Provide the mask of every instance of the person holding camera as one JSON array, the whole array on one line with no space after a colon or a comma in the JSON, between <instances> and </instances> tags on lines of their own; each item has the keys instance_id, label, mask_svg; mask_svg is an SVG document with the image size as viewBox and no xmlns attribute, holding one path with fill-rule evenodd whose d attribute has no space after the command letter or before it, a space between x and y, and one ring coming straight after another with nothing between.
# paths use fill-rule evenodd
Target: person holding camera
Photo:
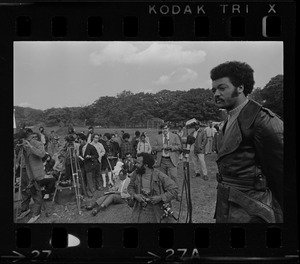
<instances>
[{"instance_id":1,"label":"person holding camera","mask_svg":"<svg viewBox=\"0 0 300 264\"><path fill-rule=\"evenodd\" d=\"M42 160L46 153L42 142L37 140L32 130L27 128L25 131L22 131L20 136L23 142L19 146L21 151L20 155L23 155L23 157L26 169L26 174L22 175L20 176L26 178L27 174L28 179L28 183L26 187L22 186L23 202L24 206L22 206L22 209L27 209L26 211L22 210L22 212L28 211L30 199L31 198L33 199L34 203L31 209L32 213L32 216L28 223L33 223L40 217L42 205L43 203L41 191L41 186L43 186L43 181L45 177L44 165ZM27 202L27 206L25 205Z\"/></svg>"},{"instance_id":2,"label":"person holding camera","mask_svg":"<svg viewBox=\"0 0 300 264\"><path fill-rule=\"evenodd\" d=\"M148 153L141 153L137 155L136 170L132 173L128 187L128 192L134 200L132 216L132 222L137 223L168 223L173 222L173 218L169 217L170 216L163 217L164 213L163 204L169 203L171 207L171 201L177 197L178 193L178 186L171 178L159 170L154 168L155 161L152 155Z\"/></svg>"}]
</instances>

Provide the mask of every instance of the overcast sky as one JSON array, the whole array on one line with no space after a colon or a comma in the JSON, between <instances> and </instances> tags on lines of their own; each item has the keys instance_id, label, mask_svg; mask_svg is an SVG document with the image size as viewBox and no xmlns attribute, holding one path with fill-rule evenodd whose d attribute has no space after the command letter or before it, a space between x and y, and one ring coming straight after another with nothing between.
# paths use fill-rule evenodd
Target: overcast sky
<instances>
[{"instance_id":1,"label":"overcast sky","mask_svg":"<svg viewBox=\"0 0 300 264\"><path fill-rule=\"evenodd\" d=\"M14 42L14 105L30 107L42 110L53 107L61 107L80 106L91 104L101 96L115 96L124 90L129 90L134 93L143 92L155 93L163 89L174 90L188 90L192 88L211 88L210 70L219 64L229 60L236 60L246 62L254 69L255 87L264 87L270 79L278 74L283 74L283 42L277 42L184 42L61 42L57 41L37 42Z\"/></svg>"}]
</instances>

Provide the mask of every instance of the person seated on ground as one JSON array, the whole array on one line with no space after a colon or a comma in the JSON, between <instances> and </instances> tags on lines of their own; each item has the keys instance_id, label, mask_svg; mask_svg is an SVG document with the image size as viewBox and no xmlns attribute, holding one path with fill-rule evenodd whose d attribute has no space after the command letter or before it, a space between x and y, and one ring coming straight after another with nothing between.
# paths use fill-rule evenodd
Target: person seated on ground
<instances>
[{"instance_id":1,"label":"person seated on ground","mask_svg":"<svg viewBox=\"0 0 300 264\"><path fill-rule=\"evenodd\" d=\"M125 203L127 198L131 197L130 196L127 191L128 186L130 181L130 179L128 176L128 172L124 169L120 171L119 176L115 184L112 188L110 188L109 192L104 193L104 196L103 196L98 199L93 203L86 206L87 211L88 210L92 210L93 208L92 215L96 216L99 211L103 210L112 204L116 204Z\"/></svg>"},{"instance_id":2,"label":"person seated on ground","mask_svg":"<svg viewBox=\"0 0 300 264\"><path fill-rule=\"evenodd\" d=\"M119 159L116 164L113 170L113 180L116 181L118 179L120 171L124 168L123 167L124 164L121 159Z\"/></svg>"}]
</instances>

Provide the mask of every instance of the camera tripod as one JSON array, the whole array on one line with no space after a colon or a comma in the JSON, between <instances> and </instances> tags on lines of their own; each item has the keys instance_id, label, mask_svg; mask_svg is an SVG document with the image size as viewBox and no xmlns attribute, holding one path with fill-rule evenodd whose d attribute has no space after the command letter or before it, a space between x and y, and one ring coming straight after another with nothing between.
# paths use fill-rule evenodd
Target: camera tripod
<instances>
[{"instance_id":1,"label":"camera tripod","mask_svg":"<svg viewBox=\"0 0 300 264\"><path fill-rule=\"evenodd\" d=\"M83 198L80 192L81 192L81 186L84 195L87 196L86 189L84 181L77 156L75 152L74 144L72 141L71 145L67 146L67 153L69 157L70 161L72 178L72 184L71 188L74 188L76 200L77 208L78 206L78 211L79 215L82 215L81 206L81 199ZM54 201L57 193L58 188L59 189L67 189L71 187L64 187L60 186L62 173L60 171L59 177L57 181L55 190L54 195L52 201L52 205ZM64 166L65 168L66 160L67 159L65 159L63 168Z\"/></svg>"},{"instance_id":2,"label":"camera tripod","mask_svg":"<svg viewBox=\"0 0 300 264\"><path fill-rule=\"evenodd\" d=\"M183 149L183 173L184 177L182 186L180 206L178 218L178 220L179 222L181 211L183 196L184 191L185 193L185 194L187 205L187 213L185 222L188 223L192 223L192 203L190 186L190 182L189 163L189 154L190 150L188 149Z\"/></svg>"}]
</instances>

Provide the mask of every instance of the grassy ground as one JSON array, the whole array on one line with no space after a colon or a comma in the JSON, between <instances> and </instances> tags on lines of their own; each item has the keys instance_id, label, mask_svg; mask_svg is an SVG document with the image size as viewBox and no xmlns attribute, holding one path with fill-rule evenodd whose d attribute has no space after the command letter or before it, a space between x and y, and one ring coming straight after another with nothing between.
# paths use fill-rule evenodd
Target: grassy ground
<instances>
[{"instance_id":1,"label":"grassy ground","mask_svg":"<svg viewBox=\"0 0 300 264\"><path fill-rule=\"evenodd\" d=\"M55 203L46 202L46 205L49 217L46 217L44 211L41 216L35 223L130 223L131 209L126 204L112 205L103 212L98 213L96 217L91 216L90 211L86 211L82 208L82 215L79 216L76 202L69 203L65 205L59 205ZM204 181L201 177L194 178L193 166L190 162L190 173L192 201L193 212L192 217L193 223L213 223L215 222L213 218L216 198L216 185L217 185L215 177L216 169L215 158L216 160L216 154L206 155L206 162L208 171L209 181ZM180 223L185 223L186 215L186 201L183 197ZM179 182L182 186L183 176L183 163L181 162L178 167ZM96 191L94 198L83 201L84 204L92 202L99 197L103 195L103 191ZM172 202L174 214L177 217L179 213L179 202L174 201ZM28 216L18 222L26 223L32 215L30 213ZM19 202L15 202L15 207L19 205Z\"/></svg>"}]
</instances>

